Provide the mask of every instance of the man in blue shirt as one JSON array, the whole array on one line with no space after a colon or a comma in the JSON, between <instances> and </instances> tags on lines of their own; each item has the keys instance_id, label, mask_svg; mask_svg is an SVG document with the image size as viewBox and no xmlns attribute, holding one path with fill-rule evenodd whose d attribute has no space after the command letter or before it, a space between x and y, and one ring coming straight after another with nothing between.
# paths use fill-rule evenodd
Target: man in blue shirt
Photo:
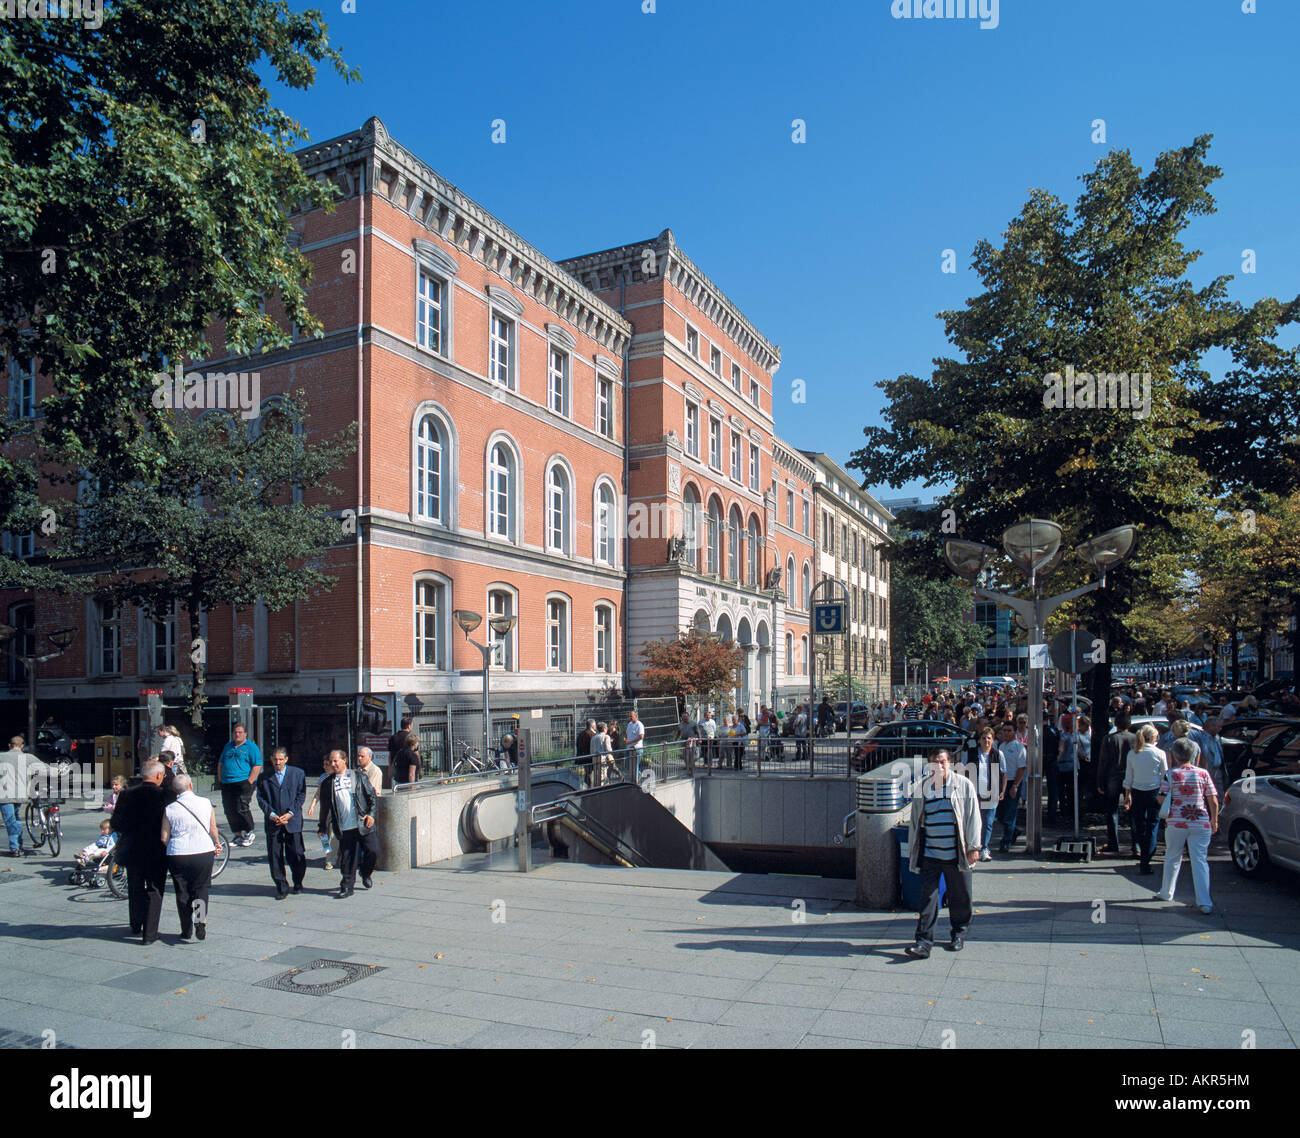
<instances>
[{"instance_id":1,"label":"man in blue shirt","mask_svg":"<svg viewBox=\"0 0 1300 1138\"><path fill-rule=\"evenodd\" d=\"M234 738L224 746L218 765L218 777L221 785L223 805L228 824L233 832L232 844L246 847L252 844L254 837L254 821L250 806L255 786L262 769L262 757L258 745L247 737L246 728L241 722L234 726Z\"/></svg>"}]
</instances>

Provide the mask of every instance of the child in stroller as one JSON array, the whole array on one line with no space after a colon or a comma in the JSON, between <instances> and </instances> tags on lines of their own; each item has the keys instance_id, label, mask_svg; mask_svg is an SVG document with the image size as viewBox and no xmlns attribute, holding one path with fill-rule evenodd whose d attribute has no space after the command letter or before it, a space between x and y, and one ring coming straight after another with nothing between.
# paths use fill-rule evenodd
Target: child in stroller
<instances>
[{"instance_id":1,"label":"child in stroller","mask_svg":"<svg viewBox=\"0 0 1300 1138\"><path fill-rule=\"evenodd\" d=\"M79 851L74 858L76 868L72 872L69 881L69 885L79 885L96 888L103 884L106 878L105 870L109 853L116 844L117 836L112 830L112 822L106 819L100 823L100 836L90 845Z\"/></svg>"}]
</instances>

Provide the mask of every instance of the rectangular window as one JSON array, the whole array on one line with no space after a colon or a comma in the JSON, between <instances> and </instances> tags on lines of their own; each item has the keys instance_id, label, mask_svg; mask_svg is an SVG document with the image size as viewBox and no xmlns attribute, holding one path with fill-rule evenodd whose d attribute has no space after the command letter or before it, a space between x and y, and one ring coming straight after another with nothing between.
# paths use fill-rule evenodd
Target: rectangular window
<instances>
[{"instance_id":1,"label":"rectangular window","mask_svg":"<svg viewBox=\"0 0 1300 1138\"><path fill-rule=\"evenodd\" d=\"M794 506L795 502L795 493L793 487L787 487L786 510L786 524L788 528L793 529L795 522Z\"/></svg>"},{"instance_id":2,"label":"rectangular window","mask_svg":"<svg viewBox=\"0 0 1300 1138\"><path fill-rule=\"evenodd\" d=\"M548 669L566 671L567 647L566 640L567 634L565 604L562 600L553 599L547 601L547 623Z\"/></svg>"},{"instance_id":3,"label":"rectangular window","mask_svg":"<svg viewBox=\"0 0 1300 1138\"><path fill-rule=\"evenodd\" d=\"M694 358L699 359L700 348L699 345L699 334L695 329L688 325L686 326L686 351Z\"/></svg>"},{"instance_id":4,"label":"rectangular window","mask_svg":"<svg viewBox=\"0 0 1300 1138\"><path fill-rule=\"evenodd\" d=\"M121 638L120 607L111 601L101 601L97 603L99 625L99 674L108 675L121 673Z\"/></svg>"},{"instance_id":5,"label":"rectangular window","mask_svg":"<svg viewBox=\"0 0 1300 1138\"><path fill-rule=\"evenodd\" d=\"M8 385L9 419L34 418L36 413L34 359L30 359L24 362L13 356L8 356Z\"/></svg>"},{"instance_id":6,"label":"rectangular window","mask_svg":"<svg viewBox=\"0 0 1300 1138\"><path fill-rule=\"evenodd\" d=\"M802 531L805 536L810 536L810 501L806 496L802 501Z\"/></svg>"},{"instance_id":7,"label":"rectangular window","mask_svg":"<svg viewBox=\"0 0 1300 1138\"><path fill-rule=\"evenodd\" d=\"M613 644L612 613L610 609L606 607L596 609L596 630L595 661L596 671L609 672L614 671L612 654Z\"/></svg>"},{"instance_id":8,"label":"rectangular window","mask_svg":"<svg viewBox=\"0 0 1300 1138\"><path fill-rule=\"evenodd\" d=\"M5 552L18 559L28 559L34 555L34 529L25 533L12 533L7 531L4 533L3 546Z\"/></svg>"},{"instance_id":9,"label":"rectangular window","mask_svg":"<svg viewBox=\"0 0 1300 1138\"><path fill-rule=\"evenodd\" d=\"M699 458L699 407L689 402L686 406L685 427L685 450L688 456Z\"/></svg>"},{"instance_id":10,"label":"rectangular window","mask_svg":"<svg viewBox=\"0 0 1300 1138\"><path fill-rule=\"evenodd\" d=\"M731 478L737 482L741 481L742 458L741 441L739 433L733 430L731 434L730 470Z\"/></svg>"},{"instance_id":11,"label":"rectangular window","mask_svg":"<svg viewBox=\"0 0 1300 1138\"><path fill-rule=\"evenodd\" d=\"M840 554L841 558L848 560L849 554L849 539L848 528L846 524L841 524L841 541Z\"/></svg>"},{"instance_id":12,"label":"rectangular window","mask_svg":"<svg viewBox=\"0 0 1300 1138\"><path fill-rule=\"evenodd\" d=\"M742 373L738 364L733 363L731 369L731 380L733 388L738 392L742 392Z\"/></svg>"},{"instance_id":13,"label":"rectangular window","mask_svg":"<svg viewBox=\"0 0 1300 1138\"><path fill-rule=\"evenodd\" d=\"M513 390L513 355L515 327L513 322L494 311L491 315L489 378L504 387Z\"/></svg>"},{"instance_id":14,"label":"rectangular window","mask_svg":"<svg viewBox=\"0 0 1300 1138\"><path fill-rule=\"evenodd\" d=\"M710 353L710 365L711 369L715 375L721 378L722 374L722 353L718 347L712 347Z\"/></svg>"},{"instance_id":15,"label":"rectangular window","mask_svg":"<svg viewBox=\"0 0 1300 1138\"><path fill-rule=\"evenodd\" d=\"M151 651L152 671L156 673L170 672L176 670L176 620L174 611L158 619L151 620Z\"/></svg>"},{"instance_id":16,"label":"rectangular window","mask_svg":"<svg viewBox=\"0 0 1300 1138\"><path fill-rule=\"evenodd\" d=\"M443 282L422 269L419 276L419 288L417 308L417 342L420 347L439 354L443 354Z\"/></svg>"},{"instance_id":17,"label":"rectangular window","mask_svg":"<svg viewBox=\"0 0 1300 1138\"><path fill-rule=\"evenodd\" d=\"M721 424L719 420L710 417L709 424L709 466L716 470L720 470L722 465L721 456Z\"/></svg>"},{"instance_id":18,"label":"rectangular window","mask_svg":"<svg viewBox=\"0 0 1300 1138\"><path fill-rule=\"evenodd\" d=\"M749 486L751 490L757 490L759 485L759 447L755 444L751 443L749 449Z\"/></svg>"},{"instance_id":19,"label":"rectangular window","mask_svg":"<svg viewBox=\"0 0 1300 1138\"><path fill-rule=\"evenodd\" d=\"M598 379L597 386L596 413L596 428L599 434L608 438L613 436L613 382L607 379Z\"/></svg>"},{"instance_id":20,"label":"rectangular window","mask_svg":"<svg viewBox=\"0 0 1300 1138\"><path fill-rule=\"evenodd\" d=\"M441 618L444 605L444 586L435 582L423 581L416 585L415 630L417 664L442 668L442 657Z\"/></svg>"},{"instance_id":21,"label":"rectangular window","mask_svg":"<svg viewBox=\"0 0 1300 1138\"><path fill-rule=\"evenodd\" d=\"M566 353L552 346L549 353L549 404L552 411L566 417L569 413L569 359Z\"/></svg>"},{"instance_id":22,"label":"rectangular window","mask_svg":"<svg viewBox=\"0 0 1300 1138\"><path fill-rule=\"evenodd\" d=\"M749 388L749 398L751 403L758 407L760 401L760 387L757 380L751 378Z\"/></svg>"}]
</instances>

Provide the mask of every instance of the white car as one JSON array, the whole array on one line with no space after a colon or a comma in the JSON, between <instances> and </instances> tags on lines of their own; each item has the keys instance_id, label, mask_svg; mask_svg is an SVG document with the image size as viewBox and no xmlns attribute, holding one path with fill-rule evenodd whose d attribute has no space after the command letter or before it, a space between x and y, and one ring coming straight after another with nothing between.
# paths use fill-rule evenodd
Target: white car
<instances>
[{"instance_id":1,"label":"white car","mask_svg":"<svg viewBox=\"0 0 1300 1138\"><path fill-rule=\"evenodd\" d=\"M1300 775L1265 775L1239 780L1230 786L1224 796L1224 805L1220 817L1220 832L1227 835L1229 852L1235 868L1245 876L1259 876L1272 864L1300 873Z\"/></svg>"}]
</instances>

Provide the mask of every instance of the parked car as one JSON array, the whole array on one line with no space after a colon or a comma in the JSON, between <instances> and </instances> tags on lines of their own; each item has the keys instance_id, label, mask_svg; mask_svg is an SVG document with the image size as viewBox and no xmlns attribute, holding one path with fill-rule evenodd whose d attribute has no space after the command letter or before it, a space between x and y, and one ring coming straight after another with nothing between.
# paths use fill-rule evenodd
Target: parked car
<instances>
[{"instance_id":1,"label":"parked car","mask_svg":"<svg viewBox=\"0 0 1300 1138\"><path fill-rule=\"evenodd\" d=\"M1234 867L1245 876L1259 876L1272 864L1300 873L1300 775L1270 775L1255 779L1251 793L1244 792L1242 784L1236 782L1227 789L1220 818L1220 833L1227 834L1228 848Z\"/></svg>"},{"instance_id":2,"label":"parked car","mask_svg":"<svg viewBox=\"0 0 1300 1138\"><path fill-rule=\"evenodd\" d=\"M853 705L853 728L865 727L869 726L871 710L869 705L856 700ZM834 706L834 713L835 731L846 731L846 719L847 701L839 701Z\"/></svg>"},{"instance_id":3,"label":"parked car","mask_svg":"<svg viewBox=\"0 0 1300 1138\"><path fill-rule=\"evenodd\" d=\"M1295 682L1291 673L1281 673L1278 677L1264 682L1256 686L1251 693L1258 701L1275 700L1285 693L1295 690Z\"/></svg>"},{"instance_id":4,"label":"parked car","mask_svg":"<svg viewBox=\"0 0 1300 1138\"><path fill-rule=\"evenodd\" d=\"M48 725L37 728L34 751L37 757L45 762L71 761L77 758L77 742L63 729L53 725Z\"/></svg>"},{"instance_id":5,"label":"parked car","mask_svg":"<svg viewBox=\"0 0 1300 1138\"><path fill-rule=\"evenodd\" d=\"M909 758L915 755L927 755L936 748L945 747L954 753L955 762L964 762L975 745L974 733L942 720L930 719L916 719L876 725L870 729L860 745L855 747L850 764L853 770L859 773L871 770L900 758Z\"/></svg>"},{"instance_id":6,"label":"parked car","mask_svg":"<svg viewBox=\"0 0 1300 1138\"><path fill-rule=\"evenodd\" d=\"M1237 717L1226 725L1220 734L1227 777L1235 781L1247 769L1254 771L1257 776L1300 773L1300 719L1252 716L1248 718Z\"/></svg>"}]
</instances>

